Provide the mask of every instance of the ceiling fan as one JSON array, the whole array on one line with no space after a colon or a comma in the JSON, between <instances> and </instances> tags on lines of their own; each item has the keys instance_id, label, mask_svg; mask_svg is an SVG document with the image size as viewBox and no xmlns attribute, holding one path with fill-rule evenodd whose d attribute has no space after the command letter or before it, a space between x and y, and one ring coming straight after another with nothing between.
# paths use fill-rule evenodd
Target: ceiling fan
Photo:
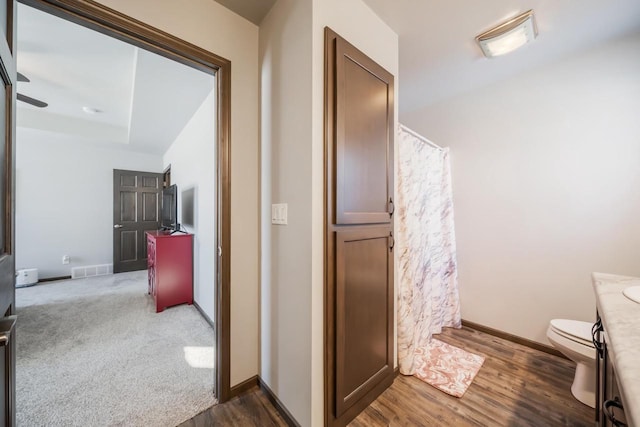
<instances>
[{"instance_id":1,"label":"ceiling fan","mask_svg":"<svg viewBox=\"0 0 640 427\"><path fill-rule=\"evenodd\" d=\"M20 93L17 93L17 100L24 102L39 108L43 108L49 106L46 102L24 95ZM31 82L26 76L19 72L17 74L17 82Z\"/></svg>"}]
</instances>

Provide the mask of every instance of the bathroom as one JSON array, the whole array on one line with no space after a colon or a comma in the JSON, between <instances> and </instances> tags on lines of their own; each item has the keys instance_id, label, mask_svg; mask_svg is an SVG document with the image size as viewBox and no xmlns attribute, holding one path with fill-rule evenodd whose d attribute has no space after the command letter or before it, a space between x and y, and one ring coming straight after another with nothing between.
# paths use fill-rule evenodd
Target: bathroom
<instances>
[{"instance_id":1,"label":"bathroom","mask_svg":"<svg viewBox=\"0 0 640 427\"><path fill-rule=\"evenodd\" d=\"M547 333L552 319L567 319L585 322L587 335L596 319L596 301L592 280L592 272L640 277L640 227L640 174L638 170L640 123L637 119L640 103L640 36L636 33L617 38L563 58L522 72L512 77L409 112L400 112L400 121L431 140L450 147L462 318L551 348ZM586 349L595 365L595 348Z\"/></svg>"}]
</instances>

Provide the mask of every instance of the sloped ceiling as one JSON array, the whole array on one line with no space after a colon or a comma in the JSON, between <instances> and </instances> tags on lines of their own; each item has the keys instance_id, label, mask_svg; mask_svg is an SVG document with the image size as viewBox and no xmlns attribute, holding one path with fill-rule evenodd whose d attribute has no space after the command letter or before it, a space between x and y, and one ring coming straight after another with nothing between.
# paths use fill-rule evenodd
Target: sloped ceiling
<instances>
[{"instance_id":1,"label":"sloped ceiling","mask_svg":"<svg viewBox=\"0 0 640 427\"><path fill-rule=\"evenodd\" d=\"M48 103L47 108L38 108L22 102L17 103L17 124L19 137L21 128L30 130L26 135L45 137L54 133L79 142L116 146L129 150L159 154L163 154L214 87L214 78L210 75L27 6L18 4L18 70L29 78L31 82L18 82L18 92ZM84 111L83 106L99 111L93 114Z\"/></svg>"},{"instance_id":2,"label":"sloped ceiling","mask_svg":"<svg viewBox=\"0 0 640 427\"><path fill-rule=\"evenodd\" d=\"M257 25L259 25L271 8L276 2L276 0L214 0L218 3Z\"/></svg>"}]
</instances>

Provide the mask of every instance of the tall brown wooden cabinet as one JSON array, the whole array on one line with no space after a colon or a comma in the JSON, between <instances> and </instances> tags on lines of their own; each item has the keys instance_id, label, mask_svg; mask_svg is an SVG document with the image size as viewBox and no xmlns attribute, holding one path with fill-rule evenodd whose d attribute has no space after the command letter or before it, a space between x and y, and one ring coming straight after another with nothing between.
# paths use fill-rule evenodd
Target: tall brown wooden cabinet
<instances>
[{"instance_id":1,"label":"tall brown wooden cabinet","mask_svg":"<svg viewBox=\"0 0 640 427\"><path fill-rule=\"evenodd\" d=\"M347 424L393 382L393 347L394 294L393 275L393 208L394 78L391 74L331 30L325 28L325 188L326 219L325 296L325 425L342 426Z\"/></svg>"}]
</instances>

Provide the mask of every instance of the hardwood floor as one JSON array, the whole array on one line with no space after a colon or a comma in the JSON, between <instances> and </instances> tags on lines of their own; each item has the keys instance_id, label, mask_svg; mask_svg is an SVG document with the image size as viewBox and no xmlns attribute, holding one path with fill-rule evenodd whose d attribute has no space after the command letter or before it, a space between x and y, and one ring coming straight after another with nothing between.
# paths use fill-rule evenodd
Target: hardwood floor
<instances>
[{"instance_id":1,"label":"hardwood floor","mask_svg":"<svg viewBox=\"0 0 640 427\"><path fill-rule=\"evenodd\" d=\"M574 370L573 362L465 327L460 330L446 329L436 337L445 342L486 357L484 364L464 396L459 399L445 394L414 377L398 376L392 387L386 391L351 423L350 427L405 426L594 426L594 411L573 398L570 391ZM216 406L184 423L183 427L206 426L287 426L261 389L255 388L248 393L225 404Z\"/></svg>"},{"instance_id":2,"label":"hardwood floor","mask_svg":"<svg viewBox=\"0 0 640 427\"><path fill-rule=\"evenodd\" d=\"M414 377L398 376L393 385L351 423L350 427L373 426L533 426L593 426L595 422L594 411L573 398L570 392L574 371L573 362L465 327L460 330L446 328L437 338L452 345L486 357L484 364L464 396L459 399L443 393Z\"/></svg>"},{"instance_id":3,"label":"hardwood floor","mask_svg":"<svg viewBox=\"0 0 640 427\"><path fill-rule=\"evenodd\" d=\"M225 403L214 406L179 425L179 427L239 426L240 427L259 426L272 427L287 426L284 420L273 406L264 392L256 386L242 395L232 399Z\"/></svg>"}]
</instances>

